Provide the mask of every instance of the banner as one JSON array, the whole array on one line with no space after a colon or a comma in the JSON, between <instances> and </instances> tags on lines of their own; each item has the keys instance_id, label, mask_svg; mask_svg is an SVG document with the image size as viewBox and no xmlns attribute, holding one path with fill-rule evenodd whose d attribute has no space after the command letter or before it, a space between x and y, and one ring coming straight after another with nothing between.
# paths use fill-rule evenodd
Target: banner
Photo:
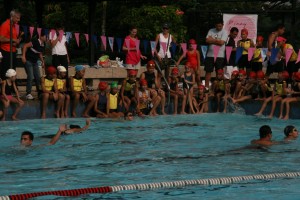
<instances>
[{"instance_id":1,"label":"banner","mask_svg":"<svg viewBox=\"0 0 300 200\"><path fill-rule=\"evenodd\" d=\"M242 29L245 28L248 30L248 38L253 40L254 43L256 43L257 29L257 25L258 15L254 14L223 14L224 26L224 28L227 32L229 35L231 27L235 27L238 28L239 32L239 33L235 40L236 42L241 39L241 38L240 34Z\"/></svg>"},{"instance_id":2,"label":"banner","mask_svg":"<svg viewBox=\"0 0 300 200\"><path fill-rule=\"evenodd\" d=\"M208 46L206 45L201 45L201 50L204 60L205 60L208 49Z\"/></svg>"},{"instance_id":3,"label":"banner","mask_svg":"<svg viewBox=\"0 0 300 200\"><path fill-rule=\"evenodd\" d=\"M74 34L76 41L78 48L79 46L79 33L74 33Z\"/></svg>"},{"instance_id":4,"label":"banner","mask_svg":"<svg viewBox=\"0 0 300 200\"><path fill-rule=\"evenodd\" d=\"M116 38L116 40L118 48L118 52L122 51L121 50L122 44L122 39L120 38Z\"/></svg>"},{"instance_id":5,"label":"banner","mask_svg":"<svg viewBox=\"0 0 300 200\"><path fill-rule=\"evenodd\" d=\"M101 40L104 47L105 52L106 50L107 45L106 40L106 36L101 36Z\"/></svg>"},{"instance_id":6,"label":"banner","mask_svg":"<svg viewBox=\"0 0 300 200\"><path fill-rule=\"evenodd\" d=\"M285 57L286 65L287 67L287 64L290 59L293 52L293 49L291 49L287 48L285 53Z\"/></svg>"},{"instance_id":7,"label":"banner","mask_svg":"<svg viewBox=\"0 0 300 200\"><path fill-rule=\"evenodd\" d=\"M219 51L221 47L222 46L214 45L213 48L214 58L214 62L216 62L216 59L218 55Z\"/></svg>"},{"instance_id":8,"label":"banner","mask_svg":"<svg viewBox=\"0 0 300 200\"><path fill-rule=\"evenodd\" d=\"M255 49L254 47L250 47L248 50L248 61L251 61L254 53Z\"/></svg>"},{"instance_id":9,"label":"banner","mask_svg":"<svg viewBox=\"0 0 300 200\"><path fill-rule=\"evenodd\" d=\"M112 51L113 51L113 46L114 38L112 37L108 37L109 44Z\"/></svg>"},{"instance_id":10,"label":"banner","mask_svg":"<svg viewBox=\"0 0 300 200\"><path fill-rule=\"evenodd\" d=\"M156 45L157 45L155 41L150 41L151 50L152 56L154 56L155 48L156 50Z\"/></svg>"},{"instance_id":11,"label":"banner","mask_svg":"<svg viewBox=\"0 0 300 200\"><path fill-rule=\"evenodd\" d=\"M229 63L230 56L233 48L232 46L226 46L225 48L226 52L225 50L226 56L227 63Z\"/></svg>"},{"instance_id":12,"label":"banner","mask_svg":"<svg viewBox=\"0 0 300 200\"><path fill-rule=\"evenodd\" d=\"M86 42L89 43L89 34L84 34L85 36Z\"/></svg>"},{"instance_id":13,"label":"banner","mask_svg":"<svg viewBox=\"0 0 300 200\"><path fill-rule=\"evenodd\" d=\"M236 56L235 63L237 64L242 55L243 49L245 48L241 47L237 47L236 50Z\"/></svg>"},{"instance_id":14,"label":"banner","mask_svg":"<svg viewBox=\"0 0 300 200\"><path fill-rule=\"evenodd\" d=\"M300 62L300 48L298 52L298 57L296 63Z\"/></svg>"}]
</instances>

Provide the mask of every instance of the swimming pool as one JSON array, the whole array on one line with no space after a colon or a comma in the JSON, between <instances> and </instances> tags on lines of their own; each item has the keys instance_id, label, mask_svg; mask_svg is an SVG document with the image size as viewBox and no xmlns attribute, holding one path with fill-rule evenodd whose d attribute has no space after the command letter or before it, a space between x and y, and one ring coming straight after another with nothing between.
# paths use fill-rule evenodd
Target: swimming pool
<instances>
[{"instance_id":1,"label":"swimming pool","mask_svg":"<svg viewBox=\"0 0 300 200\"><path fill-rule=\"evenodd\" d=\"M24 130L32 131L35 135L34 145L48 143L49 139L42 136L56 133L59 124L63 123L84 125L84 119L66 119L28 120L13 122L0 122L2 127L0 133L1 142L0 173L0 196L5 195L45 191L107 186L193 179L225 177L282 172L298 171L300 158L300 149L298 139L288 144L274 146L267 150L242 149L253 139L258 137L258 130L261 125L267 124L272 127L274 140L283 140L283 128L287 125L292 124L299 128L300 124L299 120L291 120L287 121L235 114L216 114L164 116L129 121L106 119L93 119L91 126L88 130L81 134L62 136L56 145L50 146L23 149L19 147L20 133ZM161 189L146 191L121 191L116 193L100 194L91 194L77 198L112 199L198 199L202 197L208 199L232 198L237 199L266 199L270 198L281 199L293 199L300 194L298 187L300 181L299 177L290 179L252 180L231 184L211 186L193 186L182 188ZM67 197L48 196L35 199L63 199Z\"/></svg>"}]
</instances>

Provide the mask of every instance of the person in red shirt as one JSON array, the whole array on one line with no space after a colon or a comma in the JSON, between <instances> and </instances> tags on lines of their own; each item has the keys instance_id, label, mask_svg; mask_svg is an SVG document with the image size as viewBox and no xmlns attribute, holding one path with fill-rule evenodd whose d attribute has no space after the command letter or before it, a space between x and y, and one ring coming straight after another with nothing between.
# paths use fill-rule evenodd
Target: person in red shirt
<instances>
[{"instance_id":1,"label":"person in red shirt","mask_svg":"<svg viewBox=\"0 0 300 200\"><path fill-rule=\"evenodd\" d=\"M0 48L3 58L2 57L2 62L0 70L0 74L1 78L5 78L5 74L7 70L11 68L15 69L17 61L16 60L16 48L19 44L21 39L19 38L18 37L16 28L16 24L18 24L20 20L21 16L20 12L16 10L12 10L10 13L10 19L8 19L4 22L2 24L0 30L0 41L1 43ZM11 22L13 23L12 26L12 49L10 44L11 36L10 29L11 31ZM10 60L10 51L12 51L13 62L11 67Z\"/></svg>"}]
</instances>

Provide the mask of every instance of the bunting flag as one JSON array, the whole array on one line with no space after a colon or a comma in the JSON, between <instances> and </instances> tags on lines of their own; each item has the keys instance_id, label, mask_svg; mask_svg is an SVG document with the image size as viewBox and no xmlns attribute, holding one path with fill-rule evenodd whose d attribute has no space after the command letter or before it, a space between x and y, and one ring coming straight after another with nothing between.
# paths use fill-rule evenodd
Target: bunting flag
<instances>
[{"instance_id":1,"label":"bunting flag","mask_svg":"<svg viewBox=\"0 0 300 200\"><path fill-rule=\"evenodd\" d=\"M97 49L98 45L97 35L93 35L92 38L94 43Z\"/></svg>"},{"instance_id":2,"label":"bunting flag","mask_svg":"<svg viewBox=\"0 0 300 200\"><path fill-rule=\"evenodd\" d=\"M232 46L227 46L225 47L226 57L227 63L229 63L230 56L233 48Z\"/></svg>"},{"instance_id":3,"label":"bunting flag","mask_svg":"<svg viewBox=\"0 0 300 200\"><path fill-rule=\"evenodd\" d=\"M143 40L144 54L148 53L147 52L148 46L148 40Z\"/></svg>"},{"instance_id":4,"label":"bunting flag","mask_svg":"<svg viewBox=\"0 0 300 200\"><path fill-rule=\"evenodd\" d=\"M106 40L106 36L101 36L101 40L104 47L105 52L106 50L107 44Z\"/></svg>"},{"instance_id":5,"label":"bunting flag","mask_svg":"<svg viewBox=\"0 0 300 200\"><path fill-rule=\"evenodd\" d=\"M41 36L41 32L42 28L37 28L38 37L40 38Z\"/></svg>"},{"instance_id":6,"label":"bunting flag","mask_svg":"<svg viewBox=\"0 0 300 200\"><path fill-rule=\"evenodd\" d=\"M121 50L122 44L122 39L120 38L116 38L116 40L118 48L118 52L122 51Z\"/></svg>"},{"instance_id":7,"label":"bunting flag","mask_svg":"<svg viewBox=\"0 0 300 200\"><path fill-rule=\"evenodd\" d=\"M244 49L243 47L237 47L236 50L236 56L235 63L237 64L242 55L242 53Z\"/></svg>"},{"instance_id":8,"label":"bunting flag","mask_svg":"<svg viewBox=\"0 0 300 200\"><path fill-rule=\"evenodd\" d=\"M140 40L135 40L136 47L136 51L139 52L140 52Z\"/></svg>"},{"instance_id":9,"label":"bunting flag","mask_svg":"<svg viewBox=\"0 0 300 200\"><path fill-rule=\"evenodd\" d=\"M46 36L46 38L48 38L49 30L50 29L44 29L44 32Z\"/></svg>"},{"instance_id":10,"label":"bunting flag","mask_svg":"<svg viewBox=\"0 0 300 200\"><path fill-rule=\"evenodd\" d=\"M69 43L71 38L72 38L72 33L70 32L66 32L66 39L67 43ZM76 38L75 37L75 39L76 39Z\"/></svg>"},{"instance_id":11,"label":"bunting flag","mask_svg":"<svg viewBox=\"0 0 300 200\"><path fill-rule=\"evenodd\" d=\"M108 41L111 49L113 52L113 48L114 38L113 37L108 37Z\"/></svg>"},{"instance_id":12,"label":"bunting flag","mask_svg":"<svg viewBox=\"0 0 300 200\"><path fill-rule=\"evenodd\" d=\"M208 46L206 45L202 45L201 48L201 50L204 60L206 59L207 49L208 51Z\"/></svg>"},{"instance_id":13,"label":"bunting flag","mask_svg":"<svg viewBox=\"0 0 300 200\"><path fill-rule=\"evenodd\" d=\"M30 26L29 28L30 34L31 39L33 36L34 27L32 26Z\"/></svg>"},{"instance_id":14,"label":"bunting flag","mask_svg":"<svg viewBox=\"0 0 300 200\"><path fill-rule=\"evenodd\" d=\"M50 39L52 40L53 39L55 34L56 34L56 30L55 29L51 29L50 32Z\"/></svg>"},{"instance_id":15,"label":"bunting flag","mask_svg":"<svg viewBox=\"0 0 300 200\"><path fill-rule=\"evenodd\" d=\"M251 61L254 53L255 49L254 47L250 47L248 50L248 61Z\"/></svg>"},{"instance_id":16,"label":"bunting flag","mask_svg":"<svg viewBox=\"0 0 300 200\"><path fill-rule=\"evenodd\" d=\"M192 44L193 49L196 50L197 50L197 44Z\"/></svg>"},{"instance_id":17,"label":"bunting flag","mask_svg":"<svg viewBox=\"0 0 300 200\"><path fill-rule=\"evenodd\" d=\"M64 31L63 30L59 30L59 41L62 41L63 35L64 35Z\"/></svg>"},{"instance_id":18,"label":"bunting flag","mask_svg":"<svg viewBox=\"0 0 300 200\"><path fill-rule=\"evenodd\" d=\"M266 48L262 48L261 51L261 56L263 61L264 61L267 55L268 49Z\"/></svg>"},{"instance_id":19,"label":"bunting flag","mask_svg":"<svg viewBox=\"0 0 300 200\"><path fill-rule=\"evenodd\" d=\"M15 27L17 35L19 35L20 29L20 25L19 24L15 24Z\"/></svg>"},{"instance_id":20,"label":"bunting flag","mask_svg":"<svg viewBox=\"0 0 300 200\"><path fill-rule=\"evenodd\" d=\"M75 38L78 48L79 46L79 33L74 33Z\"/></svg>"},{"instance_id":21,"label":"bunting flag","mask_svg":"<svg viewBox=\"0 0 300 200\"><path fill-rule=\"evenodd\" d=\"M130 48L130 39L125 39L125 44L127 48L128 52Z\"/></svg>"},{"instance_id":22,"label":"bunting flag","mask_svg":"<svg viewBox=\"0 0 300 200\"><path fill-rule=\"evenodd\" d=\"M171 51L172 57L175 55L177 46L173 41L171 44Z\"/></svg>"},{"instance_id":23,"label":"bunting flag","mask_svg":"<svg viewBox=\"0 0 300 200\"><path fill-rule=\"evenodd\" d=\"M298 57L296 63L300 62L300 48L298 52Z\"/></svg>"},{"instance_id":24,"label":"bunting flag","mask_svg":"<svg viewBox=\"0 0 300 200\"><path fill-rule=\"evenodd\" d=\"M85 34L84 33L87 44L89 44L89 34Z\"/></svg>"},{"instance_id":25,"label":"bunting flag","mask_svg":"<svg viewBox=\"0 0 300 200\"><path fill-rule=\"evenodd\" d=\"M180 43L181 47L183 51L183 55L186 56L187 48L187 43Z\"/></svg>"},{"instance_id":26,"label":"bunting flag","mask_svg":"<svg viewBox=\"0 0 300 200\"><path fill-rule=\"evenodd\" d=\"M216 59L217 57L221 46L215 45L213 46L214 58L214 62L216 62Z\"/></svg>"},{"instance_id":27,"label":"bunting flag","mask_svg":"<svg viewBox=\"0 0 300 200\"><path fill-rule=\"evenodd\" d=\"M163 53L166 54L167 43L165 42L160 42L160 44L163 50Z\"/></svg>"},{"instance_id":28,"label":"bunting flag","mask_svg":"<svg viewBox=\"0 0 300 200\"><path fill-rule=\"evenodd\" d=\"M28 36L28 27L26 26L21 26L23 27L23 31L25 36L25 41Z\"/></svg>"},{"instance_id":29,"label":"bunting flag","mask_svg":"<svg viewBox=\"0 0 300 200\"><path fill-rule=\"evenodd\" d=\"M286 65L287 67L287 64L290 59L293 52L293 49L287 48L285 53L285 57Z\"/></svg>"},{"instance_id":30,"label":"bunting flag","mask_svg":"<svg viewBox=\"0 0 300 200\"><path fill-rule=\"evenodd\" d=\"M279 48L272 48L271 52L270 61L270 62L272 65L276 63L277 59L278 51L279 53Z\"/></svg>"},{"instance_id":31,"label":"bunting flag","mask_svg":"<svg viewBox=\"0 0 300 200\"><path fill-rule=\"evenodd\" d=\"M154 55L154 51L155 53L157 43L154 41L150 41L151 51L153 57Z\"/></svg>"}]
</instances>

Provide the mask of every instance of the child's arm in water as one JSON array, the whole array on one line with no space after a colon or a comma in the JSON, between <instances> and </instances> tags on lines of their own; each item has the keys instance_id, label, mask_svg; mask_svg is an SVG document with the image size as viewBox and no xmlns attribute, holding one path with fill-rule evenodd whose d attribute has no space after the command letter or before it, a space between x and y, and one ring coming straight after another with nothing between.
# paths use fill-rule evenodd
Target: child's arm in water
<instances>
[{"instance_id":1,"label":"child's arm in water","mask_svg":"<svg viewBox=\"0 0 300 200\"><path fill-rule=\"evenodd\" d=\"M54 145L59 139L61 135L65 130L65 125L60 125L59 129L56 134L51 140L48 144L49 145Z\"/></svg>"}]
</instances>

